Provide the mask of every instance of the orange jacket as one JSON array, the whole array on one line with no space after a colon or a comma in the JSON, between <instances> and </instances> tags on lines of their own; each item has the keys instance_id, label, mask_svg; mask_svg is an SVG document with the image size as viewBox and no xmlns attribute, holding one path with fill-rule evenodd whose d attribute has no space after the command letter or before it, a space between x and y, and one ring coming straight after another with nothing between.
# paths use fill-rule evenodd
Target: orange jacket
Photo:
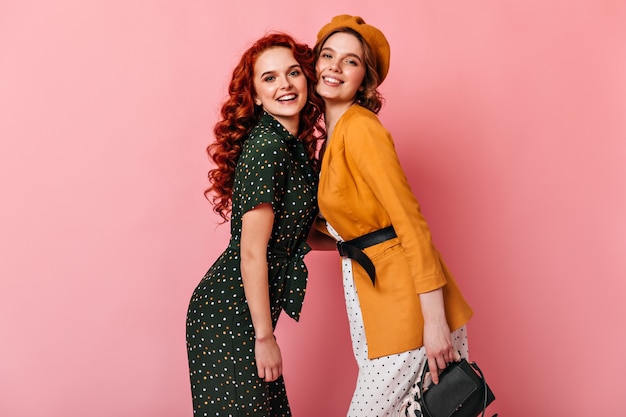
<instances>
[{"instance_id":1,"label":"orange jacket","mask_svg":"<svg viewBox=\"0 0 626 417\"><path fill-rule=\"evenodd\" d=\"M376 287L371 281L364 269L354 262L353 272L361 306L370 359L418 348L423 345L423 320L418 294L443 288L446 316L451 330L457 329L470 319L472 312L432 242L429 229L398 160L392 138L373 112L354 104L339 120L329 140L323 157L318 194L320 212L345 241L393 224L397 237L364 250L376 267ZM318 228L324 229L318 221Z\"/></svg>"}]
</instances>

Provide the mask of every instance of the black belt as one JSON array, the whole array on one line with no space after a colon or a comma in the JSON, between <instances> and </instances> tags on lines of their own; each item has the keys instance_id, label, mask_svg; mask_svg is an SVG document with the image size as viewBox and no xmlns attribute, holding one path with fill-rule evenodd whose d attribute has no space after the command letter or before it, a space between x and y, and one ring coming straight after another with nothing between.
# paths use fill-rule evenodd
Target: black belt
<instances>
[{"instance_id":1,"label":"black belt","mask_svg":"<svg viewBox=\"0 0 626 417\"><path fill-rule=\"evenodd\" d=\"M375 267L367 255L361 250L396 237L397 236L392 226L390 226L385 228L372 232L348 241L337 241L337 248L340 255L353 259L361 265L368 274L374 286L375 284Z\"/></svg>"}]
</instances>

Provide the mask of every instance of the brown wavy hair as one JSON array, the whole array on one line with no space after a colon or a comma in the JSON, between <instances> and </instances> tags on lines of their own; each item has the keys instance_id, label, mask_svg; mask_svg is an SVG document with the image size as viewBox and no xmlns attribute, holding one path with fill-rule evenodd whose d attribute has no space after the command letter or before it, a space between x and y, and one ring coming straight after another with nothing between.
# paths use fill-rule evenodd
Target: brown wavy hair
<instances>
[{"instance_id":1,"label":"brown wavy hair","mask_svg":"<svg viewBox=\"0 0 626 417\"><path fill-rule=\"evenodd\" d=\"M205 196L213 205L213 211L220 215L225 221L229 219L232 207L232 197L235 168L242 151L244 141L251 130L257 123L263 111L262 106L255 106L254 100L255 94L253 81L254 67L257 57L266 50L275 47L284 47L290 49L301 68L307 80L307 102L300 113L298 138L303 143L309 159L315 170L319 171L319 161L316 155L318 141L324 137L324 131L320 123L320 117L323 111L323 100L314 92L317 80L314 66L315 56L312 49L305 44L298 43L288 34L277 32L265 35L244 52L232 75L228 90L229 96L221 107L221 118L214 127L215 141L206 148L209 158L215 163L215 167L208 172L208 178L211 184L205 191Z\"/></svg>"},{"instance_id":2,"label":"brown wavy hair","mask_svg":"<svg viewBox=\"0 0 626 417\"><path fill-rule=\"evenodd\" d=\"M366 69L364 79L361 86L364 87L356 93L356 103L368 109L377 115L384 103L384 98L377 89L380 85L380 81L377 70L377 64L375 56L369 45L357 31L347 27L340 27L328 34L316 43L314 50L316 61L319 57L322 48L330 36L336 33L346 33L354 35L362 44L364 53L364 61Z\"/></svg>"}]
</instances>

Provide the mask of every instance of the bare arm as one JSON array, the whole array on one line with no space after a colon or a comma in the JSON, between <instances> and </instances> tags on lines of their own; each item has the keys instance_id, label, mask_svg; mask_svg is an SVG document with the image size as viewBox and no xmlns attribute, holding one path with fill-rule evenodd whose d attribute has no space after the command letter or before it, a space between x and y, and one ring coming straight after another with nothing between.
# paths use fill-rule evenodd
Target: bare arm
<instances>
[{"instance_id":1,"label":"bare arm","mask_svg":"<svg viewBox=\"0 0 626 417\"><path fill-rule=\"evenodd\" d=\"M317 217L309 232L307 239L307 244L314 250L320 250L331 251L337 249L337 243L335 239L328 235L318 230L316 225L321 222L325 221L319 217Z\"/></svg>"},{"instance_id":2,"label":"bare arm","mask_svg":"<svg viewBox=\"0 0 626 417\"><path fill-rule=\"evenodd\" d=\"M274 220L274 214L270 203L264 203L245 213L242 219L241 250L241 271L245 294L251 316L255 334L255 356L258 375L266 381L275 381L282 373L282 355L274 337L270 309L267 256L267 246L270 238Z\"/></svg>"},{"instance_id":3,"label":"bare arm","mask_svg":"<svg viewBox=\"0 0 626 417\"><path fill-rule=\"evenodd\" d=\"M439 381L439 370L445 369L447 363L458 360L458 354L453 349L450 330L446 319L442 288L436 290L419 294L424 320L424 346L426 351L428 363L432 379L436 385Z\"/></svg>"}]
</instances>

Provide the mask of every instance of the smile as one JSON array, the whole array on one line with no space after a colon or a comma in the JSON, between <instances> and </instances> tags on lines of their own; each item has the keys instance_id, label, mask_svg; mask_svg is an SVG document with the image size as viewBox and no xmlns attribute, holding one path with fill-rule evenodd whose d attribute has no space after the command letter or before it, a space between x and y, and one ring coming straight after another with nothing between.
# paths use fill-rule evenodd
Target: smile
<instances>
[{"instance_id":1,"label":"smile","mask_svg":"<svg viewBox=\"0 0 626 417\"><path fill-rule=\"evenodd\" d=\"M296 99L297 95L293 94L289 94L278 98L277 100L280 101L291 101Z\"/></svg>"},{"instance_id":2,"label":"smile","mask_svg":"<svg viewBox=\"0 0 626 417\"><path fill-rule=\"evenodd\" d=\"M329 77L323 77L324 81L330 84L334 84L338 85L343 83L342 81L335 78Z\"/></svg>"}]
</instances>

